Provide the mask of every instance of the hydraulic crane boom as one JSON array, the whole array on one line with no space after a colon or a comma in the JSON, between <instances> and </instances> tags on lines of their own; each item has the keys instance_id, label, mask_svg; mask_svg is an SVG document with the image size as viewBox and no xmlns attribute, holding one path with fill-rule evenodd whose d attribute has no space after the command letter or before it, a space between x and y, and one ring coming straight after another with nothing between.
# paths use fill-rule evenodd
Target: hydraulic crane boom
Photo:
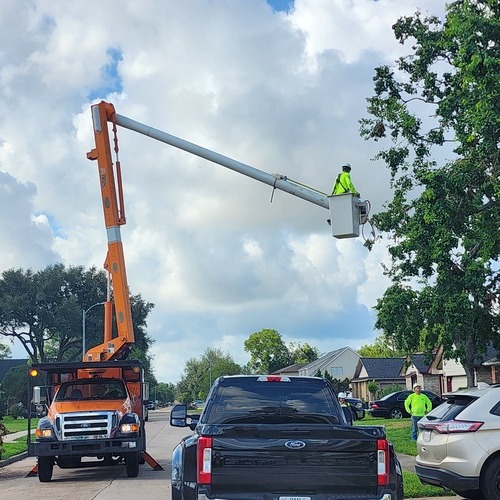
<instances>
[{"instance_id":1,"label":"hydraulic crane boom","mask_svg":"<svg viewBox=\"0 0 500 500\"><path fill-rule=\"evenodd\" d=\"M84 361L103 361L122 358L128 354L129 347L134 344L134 335L125 262L121 235L120 226L126 223L122 188L120 164L117 159L115 169L113 164L108 125L114 115L114 107L110 104L102 103L98 105L98 112L93 112L93 122L96 147L86 154L89 160L97 160L102 201L108 244L108 250L104 266L108 273L108 296L105 305L104 342L88 350L84 355ZM114 305L118 335L112 339L112 305ZM115 153L119 152L115 134Z\"/></svg>"},{"instance_id":2,"label":"hydraulic crane boom","mask_svg":"<svg viewBox=\"0 0 500 500\"><path fill-rule=\"evenodd\" d=\"M337 238L349 238L359 236L359 227L367 209L367 202L360 201L359 197L350 193L334 196L329 196L322 192L303 185L280 174L270 174L187 141L138 122L116 113L112 104L103 101L91 107L96 147L86 154L89 160L97 160L105 222L108 242L108 251L104 267L108 272L110 284L108 298L105 307L105 330L103 343L87 351L84 356L85 361L107 360L120 358L134 342L134 337L120 226L126 223L124 208L119 160L113 165L108 122L112 123L114 135L114 151L118 154L118 145L116 134L117 125L150 137L218 164L322 207L330 210L330 222L333 236ZM117 337L113 338L111 332L112 303L114 302L118 333Z\"/></svg>"},{"instance_id":3,"label":"hydraulic crane boom","mask_svg":"<svg viewBox=\"0 0 500 500\"><path fill-rule=\"evenodd\" d=\"M324 208L329 208L328 196L323 193L294 183L285 177L279 174L270 174L192 143L169 134L140 123L124 116L116 114L114 122L118 125L150 137L218 164L269 185L275 188L289 193Z\"/></svg>"}]
</instances>

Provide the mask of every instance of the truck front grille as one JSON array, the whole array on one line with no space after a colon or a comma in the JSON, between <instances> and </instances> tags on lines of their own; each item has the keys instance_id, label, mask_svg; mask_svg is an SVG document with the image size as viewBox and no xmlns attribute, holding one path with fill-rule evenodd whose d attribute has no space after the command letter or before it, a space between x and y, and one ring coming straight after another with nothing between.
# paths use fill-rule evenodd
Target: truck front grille
<instances>
[{"instance_id":1,"label":"truck front grille","mask_svg":"<svg viewBox=\"0 0 500 500\"><path fill-rule=\"evenodd\" d=\"M112 430L117 424L117 416L115 412L83 412L79 413L59 414L56 420L56 430L60 434L59 438L63 441L72 440L99 439L106 438L110 438Z\"/></svg>"}]
</instances>

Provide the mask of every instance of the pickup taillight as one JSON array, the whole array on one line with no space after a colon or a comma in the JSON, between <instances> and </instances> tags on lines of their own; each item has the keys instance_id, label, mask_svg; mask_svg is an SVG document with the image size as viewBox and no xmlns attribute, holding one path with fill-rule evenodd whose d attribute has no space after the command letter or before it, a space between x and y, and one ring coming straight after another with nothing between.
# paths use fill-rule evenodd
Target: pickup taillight
<instances>
[{"instance_id":1,"label":"pickup taillight","mask_svg":"<svg viewBox=\"0 0 500 500\"><path fill-rule=\"evenodd\" d=\"M389 483L389 447L387 439L377 439L377 470L378 486L387 486Z\"/></svg>"},{"instance_id":2,"label":"pickup taillight","mask_svg":"<svg viewBox=\"0 0 500 500\"><path fill-rule=\"evenodd\" d=\"M212 448L212 437L202 437L204 436L198 438L197 457L197 478L198 484L210 484L212 476L211 470Z\"/></svg>"}]
</instances>

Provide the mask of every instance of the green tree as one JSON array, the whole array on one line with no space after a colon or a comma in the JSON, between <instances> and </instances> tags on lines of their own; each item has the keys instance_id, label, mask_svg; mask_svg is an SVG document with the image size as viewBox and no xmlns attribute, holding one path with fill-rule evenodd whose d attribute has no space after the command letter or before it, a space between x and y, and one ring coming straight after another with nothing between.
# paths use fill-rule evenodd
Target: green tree
<instances>
[{"instance_id":1,"label":"green tree","mask_svg":"<svg viewBox=\"0 0 500 500\"><path fill-rule=\"evenodd\" d=\"M411 352L413 347L422 345L429 349L442 343L445 359L459 359L464 367L469 386L473 385L475 360L492 340L498 345L500 325L498 311L500 279L498 264L500 249L499 227L500 223L500 90L498 83L500 75L500 3L492 0L461 0L449 3L444 21L417 13L413 16L400 19L393 27L396 37L402 44L410 42L412 53L398 60L395 69L384 66L376 68L374 96L368 100L370 117L361 121L361 131L364 138L392 142L378 154L390 170L393 198L382 212L373 217L374 222L390 239L391 266L385 270L394 283L377 303L377 325L399 350ZM437 162L438 154L451 159Z\"/></svg>"},{"instance_id":2,"label":"green tree","mask_svg":"<svg viewBox=\"0 0 500 500\"><path fill-rule=\"evenodd\" d=\"M252 333L244 343L244 350L249 353L251 357L249 362L249 366L253 373L269 374L292 363L289 351L278 331L271 329L264 329L260 331Z\"/></svg>"},{"instance_id":3,"label":"green tree","mask_svg":"<svg viewBox=\"0 0 500 500\"><path fill-rule=\"evenodd\" d=\"M287 347L289 354L289 358L292 364L295 363L310 363L318 359L320 355L320 351L315 347L310 346L308 343L300 343L302 342L295 343L291 342Z\"/></svg>"},{"instance_id":4,"label":"green tree","mask_svg":"<svg viewBox=\"0 0 500 500\"><path fill-rule=\"evenodd\" d=\"M380 390L380 386L375 380L371 380L373 381L368 382L367 386L371 401L377 398Z\"/></svg>"},{"instance_id":5,"label":"green tree","mask_svg":"<svg viewBox=\"0 0 500 500\"><path fill-rule=\"evenodd\" d=\"M217 377L225 375L235 375L241 373L241 367L233 361L231 355L216 348L207 348L203 355L198 359L192 358L187 361L185 366L183 375L176 388L176 394L178 399L182 402L189 403L196 399L205 399L209 391L211 386Z\"/></svg>"},{"instance_id":6,"label":"green tree","mask_svg":"<svg viewBox=\"0 0 500 500\"><path fill-rule=\"evenodd\" d=\"M0 359L6 359L11 357L11 351L10 347L4 344L0 343Z\"/></svg>"},{"instance_id":7,"label":"green tree","mask_svg":"<svg viewBox=\"0 0 500 500\"><path fill-rule=\"evenodd\" d=\"M106 300L107 290L107 277L105 271L97 271L94 267L87 270L80 266L66 268L61 264L56 264L35 273L31 270L13 269L2 272L0 279L0 335L8 339L17 339L27 352L32 362L59 361L73 361L82 359L82 311L94 304ZM140 295L131 296L131 303L136 347L146 353L152 342L146 331L146 318L154 305L143 300ZM102 343L103 335L103 314L98 314L96 307L86 318L86 348Z\"/></svg>"},{"instance_id":8,"label":"green tree","mask_svg":"<svg viewBox=\"0 0 500 500\"><path fill-rule=\"evenodd\" d=\"M374 344L366 344L362 346L357 351L362 357L379 358L397 357L406 355L406 352L398 349L394 346L393 339L382 334L375 338Z\"/></svg>"},{"instance_id":9,"label":"green tree","mask_svg":"<svg viewBox=\"0 0 500 500\"><path fill-rule=\"evenodd\" d=\"M175 385L171 383L158 383L158 385L154 388L156 396L159 401L163 403L170 403L174 402L175 398Z\"/></svg>"}]
</instances>

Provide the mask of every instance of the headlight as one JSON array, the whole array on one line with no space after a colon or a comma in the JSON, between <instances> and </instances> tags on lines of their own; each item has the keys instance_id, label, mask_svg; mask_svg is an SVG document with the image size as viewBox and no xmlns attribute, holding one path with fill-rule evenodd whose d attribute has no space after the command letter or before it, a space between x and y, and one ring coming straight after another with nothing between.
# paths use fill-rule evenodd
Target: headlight
<instances>
[{"instance_id":1,"label":"headlight","mask_svg":"<svg viewBox=\"0 0 500 500\"><path fill-rule=\"evenodd\" d=\"M38 428L37 430L36 428L35 434L36 438L53 438L54 436L53 430L50 428L44 428L42 429Z\"/></svg>"},{"instance_id":2,"label":"headlight","mask_svg":"<svg viewBox=\"0 0 500 500\"><path fill-rule=\"evenodd\" d=\"M35 436L38 440L42 439L49 440L56 439L55 432L51 422L48 417L43 417L39 420L37 428L35 431Z\"/></svg>"},{"instance_id":3,"label":"headlight","mask_svg":"<svg viewBox=\"0 0 500 500\"><path fill-rule=\"evenodd\" d=\"M125 423L120 425L120 432L123 433L135 433L139 432L139 424L135 423Z\"/></svg>"}]
</instances>

